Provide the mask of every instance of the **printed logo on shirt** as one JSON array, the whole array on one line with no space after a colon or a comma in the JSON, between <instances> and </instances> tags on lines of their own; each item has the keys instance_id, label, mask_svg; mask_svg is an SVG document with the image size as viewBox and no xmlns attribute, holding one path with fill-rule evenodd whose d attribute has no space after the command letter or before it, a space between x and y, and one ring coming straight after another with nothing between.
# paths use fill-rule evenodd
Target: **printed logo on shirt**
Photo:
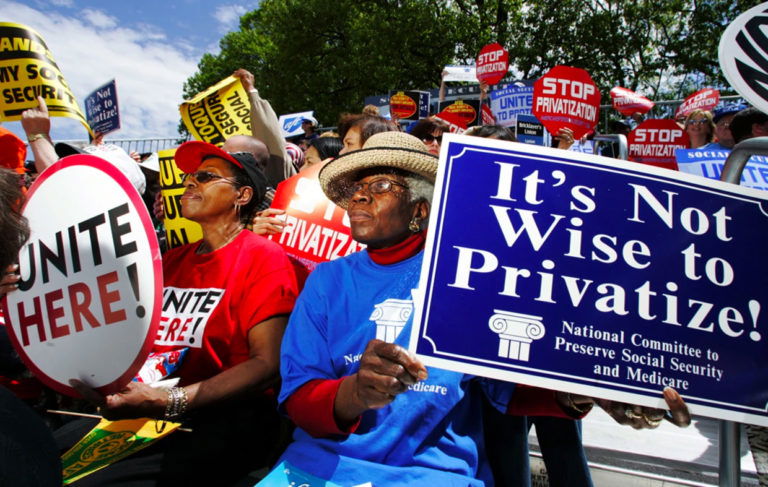
<instances>
[{"instance_id":1,"label":"printed logo on shirt","mask_svg":"<svg viewBox=\"0 0 768 487\"><path fill-rule=\"evenodd\" d=\"M413 305L412 300L404 300L389 298L383 302L375 305L369 320L374 321L376 325L376 338L386 342L393 343L397 338L410 317L413 310Z\"/></svg>"},{"instance_id":2,"label":"printed logo on shirt","mask_svg":"<svg viewBox=\"0 0 768 487\"><path fill-rule=\"evenodd\" d=\"M155 344L166 346L188 346L194 348L201 348L206 325L211 315L223 297L225 290L216 288L185 288L165 287L163 294L163 305L161 317Z\"/></svg>"}]
</instances>

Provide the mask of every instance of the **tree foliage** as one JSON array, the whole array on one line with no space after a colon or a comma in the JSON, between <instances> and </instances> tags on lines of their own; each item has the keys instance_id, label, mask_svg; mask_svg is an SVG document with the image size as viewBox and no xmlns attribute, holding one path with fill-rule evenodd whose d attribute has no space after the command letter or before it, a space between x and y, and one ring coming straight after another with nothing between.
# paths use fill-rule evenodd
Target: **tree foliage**
<instances>
[{"instance_id":1,"label":"tree foliage","mask_svg":"<svg viewBox=\"0 0 768 487\"><path fill-rule=\"evenodd\" d=\"M509 50L511 65L522 78L537 78L557 63L584 68L590 73L605 95L615 85L637 90L650 97L683 96L702 86L726 86L717 61L717 49L720 37L730 21L755 4L754 0L561 0L387 0L262 0L259 8L242 16L239 30L226 34L220 41L221 53L204 55L195 74L185 83L185 95L192 96L243 66L255 74L257 86L279 114L314 109L323 125L333 125L341 112L361 110L364 96L385 93L392 89L425 89L437 87L443 65L454 63L471 63L478 50L487 43L498 42Z\"/></svg>"}]
</instances>

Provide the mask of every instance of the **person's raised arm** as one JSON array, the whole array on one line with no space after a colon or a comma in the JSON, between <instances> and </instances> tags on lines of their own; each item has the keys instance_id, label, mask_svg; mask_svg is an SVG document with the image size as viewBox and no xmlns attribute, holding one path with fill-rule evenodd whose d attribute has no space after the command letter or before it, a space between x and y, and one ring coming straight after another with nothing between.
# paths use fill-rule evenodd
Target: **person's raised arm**
<instances>
[{"instance_id":1,"label":"person's raised arm","mask_svg":"<svg viewBox=\"0 0 768 487\"><path fill-rule=\"evenodd\" d=\"M233 76L239 79L248 93L251 106L251 127L252 135L264 143L268 148L270 156L265 173L271 186L275 187L283 180L297 174L290 161L285 146L285 142L280 127L278 118L268 101L261 98L255 86L255 80L253 74L242 68L234 71Z\"/></svg>"},{"instance_id":2,"label":"person's raised arm","mask_svg":"<svg viewBox=\"0 0 768 487\"><path fill-rule=\"evenodd\" d=\"M32 150L35 161L35 166L37 173L41 173L46 169L58 161L58 157L55 151L50 136L51 123L47 107L44 98L37 96L38 107L29 109L22 112L21 124L26 134L29 146Z\"/></svg>"}]
</instances>

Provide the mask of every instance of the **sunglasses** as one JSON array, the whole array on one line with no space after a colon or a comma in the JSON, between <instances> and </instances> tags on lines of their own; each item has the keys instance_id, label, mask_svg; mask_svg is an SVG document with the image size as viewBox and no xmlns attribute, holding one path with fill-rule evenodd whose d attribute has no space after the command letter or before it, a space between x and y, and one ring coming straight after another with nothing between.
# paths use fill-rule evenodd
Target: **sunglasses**
<instances>
[{"instance_id":1,"label":"sunglasses","mask_svg":"<svg viewBox=\"0 0 768 487\"><path fill-rule=\"evenodd\" d=\"M393 186L399 186L408 189L408 186L386 178L381 178L368 182L357 182L348 187L344 192L345 197L349 199L358 192L366 189L371 194L381 194L392 191Z\"/></svg>"},{"instance_id":2,"label":"sunglasses","mask_svg":"<svg viewBox=\"0 0 768 487\"><path fill-rule=\"evenodd\" d=\"M709 123L708 119L699 119L697 120L690 120L686 123L689 125L704 125Z\"/></svg>"},{"instance_id":3,"label":"sunglasses","mask_svg":"<svg viewBox=\"0 0 768 487\"><path fill-rule=\"evenodd\" d=\"M218 180L222 180L236 185L236 181L232 178L228 178L208 171L199 171L185 174L182 179L182 183L186 182L188 179L193 178L197 183L201 184L205 184L211 181Z\"/></svg>"},{"instance_id":4,"label":"sunglasses","mask_svg":"<svg viewBox=\"0 0 768 487\"><path fill-rule=\"evenodd\" d=\"M428 144L434 142L438 142L436 143L441 144L442 140L442 134L437 136L434 136L430 134L426 135L421 138L422 141Z\"/></svg>"}]
</instances>

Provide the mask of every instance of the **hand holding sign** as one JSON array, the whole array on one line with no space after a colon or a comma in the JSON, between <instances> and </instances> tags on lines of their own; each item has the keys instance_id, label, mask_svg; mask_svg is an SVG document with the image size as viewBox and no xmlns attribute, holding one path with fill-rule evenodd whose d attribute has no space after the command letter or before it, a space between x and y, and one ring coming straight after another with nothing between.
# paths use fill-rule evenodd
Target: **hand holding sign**
<instances>
[{"instance_id":1,"label":"hand holding sign","mask_svg":"<svg viewBox=\"0 0 768 487\"><path fill-rule=\"evenodd\" d=\"M38 107L28 109L22 112L21 117L21 124L28 138L33 135L40 134L48 135L51 127L51 123L46 103L43 97L37 96Z\"/></svg>"},{"instance_id":2,"label":"hand holding sign","mask_svg":"<svg viewBox=\"0 0 768 487\"><path fill-rule=\"evenodd\" d=\"M145 418L163 418L167 406L168 398L166 390L152 387L144 383L131 381L116 394L103 395L76 379L71 379L70 384L82 397L98 407L101 414L104 418L111 420Z\"/></svg>"},{"instance_id":3,"label":"hand holding sign","mask_svg":"<svg viewBox=\"0 0 768 487\"><path fill-rule=\"evenodd\" d=\"M623 402L600 399L594 401L619 424L631 426L635 429L654 429L659 426L664 419L679 427L687 427L691 421L691 415L682 397L673 389L668 387L663 390L664 399L669 407L669 412L662 409L631 405Z\"/></svg>"}]
</instances>

